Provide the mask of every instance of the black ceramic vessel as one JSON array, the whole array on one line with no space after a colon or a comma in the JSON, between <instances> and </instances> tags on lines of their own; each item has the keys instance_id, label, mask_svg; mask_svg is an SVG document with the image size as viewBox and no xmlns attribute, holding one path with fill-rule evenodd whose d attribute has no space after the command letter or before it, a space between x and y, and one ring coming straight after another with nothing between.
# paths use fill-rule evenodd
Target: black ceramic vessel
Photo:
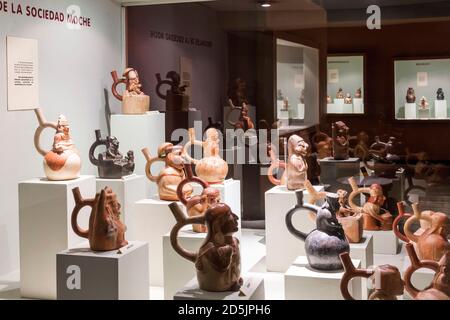
<instances>
[{"instance_id":1,"label":"black ceramic vessel","mask_svg":"<svg viewBox=\"0 0 450 320\"><path fill-rule=\"evenodd\" d=\"M286 225L291 234L305 242L305 249L307 258L310 266L315 269L327 271L342 270L343 268L339 255L344 252L349 252L350 248L343 229L336 217L336 213L340 206L338 201L338 197L327 196L326 201L322 207L303 203L303 191L297 191L296 194L298 203L286 214ZM300 212L306 213L308 210L316 212L316 228L309 235L298 230L293 226L292 219L295 213ZM306 210L300 211L302 208Z\"/></svg>"},{"instance_id":2,"label":"black ceramic vessel","mask_svg":"<svg viewBox=\"0 0 450 320\"><path fill-rule=\"evenodd\" d=\"M110 179L119 179L133 173L135 167L133 151L128 151L126 158L119 152L119 142L115 136L107 136L106 139L102 139L100 130L95 130L96 140L91 147L89 151L89 158L92 164L98 167L99 178ZM106 146L106 151L98 154L98 157L95 156L95 150L102 145Z\"/></svg>"},{"instance_id":3,"label":"black ceramic vessel","mask_svg":"<svg viewBox=\"0 0 450 320\"><path fill-rule=\"evenodd\" d=\"M156 74L157 82L156 92L158 96L162 99L166 101L166 112L171 111L182 111L186 112L189 111L189 96L185 95L185 90L186 86L180 86L180 75L174 71L169 71L166 76L166 80L162 80L160 73ZM162 85L166 85L170 87L166 92L166 94L163 94L162 89Z\"/></svg>"},{"instance_id":4,"label":"black ceramic vessel","mask_svg":"<svg viewBox=\"0 0 450 320\"><path fill-rule=\"evenodd\" d=\"M441 88L440 87L437 91L437 100L443 100L445 99L443 89Z\"/></svg>"}]
</instances>

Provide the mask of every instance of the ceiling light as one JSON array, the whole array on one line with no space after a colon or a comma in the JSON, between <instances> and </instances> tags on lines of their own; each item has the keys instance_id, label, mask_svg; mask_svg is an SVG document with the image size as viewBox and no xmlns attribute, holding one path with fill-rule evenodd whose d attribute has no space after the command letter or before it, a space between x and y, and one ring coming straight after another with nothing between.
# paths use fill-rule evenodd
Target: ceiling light
<instances>
[{"instance_id":1,"label":"ceiling light","mask_svg":"<svg viewBox=\"0 0 450 320\"><path fill-rule=\"evenodd\" d=\"M260 3L261 7L267 8L272 6L271 5L270 1L266 0L265 1L261 1Z\"/></svg>"}]
</instances>

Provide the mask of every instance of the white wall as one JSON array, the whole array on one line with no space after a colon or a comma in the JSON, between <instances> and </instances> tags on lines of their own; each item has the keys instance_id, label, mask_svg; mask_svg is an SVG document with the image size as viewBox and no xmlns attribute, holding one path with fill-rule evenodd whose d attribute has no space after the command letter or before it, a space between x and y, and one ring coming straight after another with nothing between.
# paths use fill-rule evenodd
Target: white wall
<instances>
[{"instance_id":1,"label":"white wall","mask_svg":"<svg viewBox=\"0 0 450 320\"><path fill-rule=\"evenodd\" d=\"M7 112L6 60L6 35L37 39L39 43L40 104L44 111L47 120L54 121L60 113L67 115L71 125L72 135L83 161L82 174L95 174L95 169L88 161L88 150L94 139L94 130L100 128L105 133L106 123L104 112L105 105L104 88L110 89L111 83L110 71L113 69L122 70L122 34L121 9L119 4L109 0L14 0L13 2L66 12L66 8L71 5L78 5L81 9L81 14L91 17L92 27L78 30L69 30L65 24L0 12L0 145L2 152L0 164L0 275L8 273L19 268L18 190L17 182L43 175L42 158L34 149L33 137L37 122L33 111ZM44 134L43 145L47 140L50 147L51 134ZM119 109L119 104L110 98L111 102L114 106L113 111Z\"/></svg>"}]
</instances>

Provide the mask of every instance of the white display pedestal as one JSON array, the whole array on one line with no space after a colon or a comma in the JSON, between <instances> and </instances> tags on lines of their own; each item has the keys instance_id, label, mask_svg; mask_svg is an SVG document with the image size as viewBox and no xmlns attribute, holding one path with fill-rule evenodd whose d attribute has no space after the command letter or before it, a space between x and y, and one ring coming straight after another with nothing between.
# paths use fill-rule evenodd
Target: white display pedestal
<instances>
[{"instance_id":1,"label":"white display pedestal","mask_svg":"<svg viewBox=\"0 0 450 320\"><path fill-rule=\"evenodd\" d=\"M415 103L406 103L405 106L405 119L417 119L417 107Z\"/></svg>"},{"instance_id":2,"label":"white display pedestal","mask_svg":"<svg viewBox=\"0 0 450 320\"><path fill-rule=\"evenodd\" d=\"M318 271L310 268L306 256L299 256L286 272L284 276L285 282L285 299L288 300L344 300L343 299L340 289L340 283L343 275L343 271L332 272ZM353 278L349 285L349 292L358 300L362 298L361 293L361 278ZM360 267L360 261L352 259L352 263L356 268Z\"/></svg>"},{"instance_id":3,"label":"white display pedestal","mask_svg":"<svg viewBox=\"0 0 450 320\"><path fill-rule=\"evenodd\" d=\"M435 100L435 105L434 103L435 109L435 118L440 119L446 119L448 118L447 111L447 101L445 100Z\"/></svg>"},{"instance_id":4,"label":"white display pedestal","mask_svg":"<svg viewBox=\"0 0 450 320\"><path fill-rule=\"evenodd\" d=\"M264 283L264 279L255 277L244 277L244 283L240 291L232 292L210 292L199 289L198 283L196 278L193 279L174 295L174 300L219 300L217 301L228 300L242 301L253 300L265 300Z\"/></svg>"},{"instance_id":5,"label":"white display pedestal","mask_svg":"<svg viewBox=\"0 0 450 320\"><path fill-rule=\"evenodd\" d=\"M121 204L121 220L128 226L128 220L127 216L134 211L135 202L142 199L146 197L145 189L145 185L146 177L141 175L131 174L133 175L126 176L120 179L106 179L96 178L96 189L99 193L104 187L110 187L116 193L118 202ZM127 231L127 238L132 239L136 239L134 235Z\"/></svg>"},{"instance_id":6,"label":"white display pedestal","mask_svg":"<svg viewBox=\"0 0 450 320\"><path fill-rule=\"evenodd\" d=\"M267 271L280 272L285 272L296 258L300 255L304 254L305 250L303 242L293 236L287 229L285 219L287 213L291 208L297 204L297 199L294 191L287 190L286 186L276 186L269 190L265 194L266 239L266 259ZM309 212L297 212L293 218L293 225L298 229L304 232L308 232L316 228L316 222L310 218ZM310 199L309 194L305 189L303 200L306 204ZM324 186L313 186L319 192L324 191Z\"/></svg>"},{"instance_id":7,"label":"white display pedestal","mask_svg":"<svg viewBox=\"0 0 450 320\"><path fill-rule=\"evenodd\" d=\"M353 113L358 114L363 114L364 112L364 108L363 99L361 98L354 98L353 101Z\"/></svg>"},{"instance_id":8,"label":"white display pedestal","mask_svg":"<svg viewBox=\"0 0 450 320\"><path fill-rule=\"evenodd\" d=\"M289 110L280 110L279 108L277 115L278 119L281 120L288 120L289 118Z\"/></svg>"},{"instance_id":9,"label":"white display pedestal","mask_svg":"<svg viewBox=\"0 0 450 320\"><path fill-rule=\"evenodd\" d=\"M360 260L362 268L368 268L374 264L373 253L373 235L363 236L362 242L358 243L350 243L350 257L356 260ZM367 283L367 279L363 278L361 280L361 285L362 299L367 300L369 295L369 291Z\"/></svg>"},{"instance_id":10,"label":"white display pedestal","mask_svg":"<svg viewBox=\"0 0 450 320\"><path fill-rule=\"evenodd\" d=\"M333 103L334 104L327 104L327 113L330 114L340 113L336 107L337 106Z\"/></svg>"},{"instance_id":11,"label":"white display pedestal","mask_svg":"<svg viewBox=\"0 0 450 320\"><path fill-rule=\"evenodd\" d=\"M304 119L305 117L305 104L300 103L298 104L297 105L297 113L295 117L297 119Z\"/></svg>"},{"instance_id":12,"label":"white display pedestal","mask_svg":"<svg viewBox=\"0 0 450 320\"><path fill-rule=\"evenodd\" d=\"M75 204L72 189L79 187L81 193L84 198L95 198L96 185L94 176L82 176L78 179L65 181L50 181L46 179L34 179L19 183L19 225L20 247L21 296L26 298L45 299L56 299L56 254L66 249L77 245L85 241L74 233L71 226L71 215ZM78 222L82 228L88 228L88 223L90 208L88 207L82 210Z\"/></svg>"},{"instance_id":13,"label":"white display pedestal","mask_svg":"<svg viewBox=\"0 0 450 320\"><path fill-rule=\"evenodd\" d=\"M398 239L392 230L384 231L370 231L364 230L364 236L366 237L372 235L373 237L373 252L376 254L384 254L395 255L398 253L398 249L399 243Z\"/></svg>"},{"instance_id":14,"label":"white display pedestal","mask_svg":"<svg viewBox=\"0 0 450 320\"><path fill-rule=\"evenodd\" d=\"M162 201L156 196L152 199L146 199L135 202L134 212L127 217L128 223L128 231L138 239L148 243L149 253L149 273L150 285L163 287L163 236L170 232L176 221L169 207L170 201ZM185 213L185 207L179 202L179 206Z\"/></svg>"},{"instance_id":15,"label":"white display pedestal","mask_svg":"<svg viewBox=\"0 0 450 320\"><path fill-rule=\"evenodd\" d=\"M120 114L111 116L111 135L117 137L120 142L120 149L124 154L129 150L133 150L135 157L135 169L134 173L140 175L145 175L146 158L142 156L141 150L147 147L153 156L157 154L158 146L165 142L165 114L154 111L141 115L124 115ZM146 186L147 197L156 193L157 189L156 184L146 180L145 186ZM164 166L160 162L151 167L153 172L158 172Z\"/></svg>"},{"instance_id":16,"label":"white display pedestal","mask_svg":"<svg viewBox=\"0 0 450 320\"><path fill-rule=\"evenodd\" d=\"M411 280L414 286L420 290L421 289L428 287L431 283L435 275L435 273L433 270L425 268L421 268L414 273ZM402 276L403 276L406 270L410 265L411 263L408 255L406 255L404 259L403 265ZM403 296L404 300L411 300L413 299L405 289Z\"/></svg>"},{"instance_id":17,"label":"white display pedestal","mask_svg":"<svg viewBox=\"0 0 450 320\"><path fill-rule=\"evenodd\" d=\"M58 300L149 300L148 243L138 242L130 242L127 246L117 250L105 252L94 252L89 249L89 243L86 243L79 247L63 251L57 255L57 296Z\"/></svg>"},{"instance_id":18,"label":"white display pedestal","mask_svg":"<svg viewBox=\"0 0 450 320\"><path fill-rule=\"evenodd\" d=\"M337 113L343 113L344 108L343 107L345 103L345 99L339 99L335 98L334 100L334 104L337 111Z\"/></svg>"},{"instance_id":19,"label":"white display pedestal","mask_svg":"<svg viewBox=\"0 0 450 320\"><path fill-rule=\"evenodd\" d=\"M423 109L419 108L418 113L418 118L421 119L429 119L431 114L431 109Z\"/></svg>"},{"instance_id":20,"label":"white display pedestal","mask_svg":"<svg viewBox=\"0 0 450 320\"><path fill-rule=\"evenodd\" d=\"M240 216L241 214L241 185L239 180L228 179L221 184L213 184L209 186L216 189L220 192L221 201L229 206L234 213ZM200 194L202 190L201 186L197 184L192 184L195 194Z\"/></svg>"},{"instance_id":21,"label":"white display pedestal","mask_svg":"<svg viewBox=\"0 0 450 320\"><path fill-rule=\"evenodd\" d=\"M354 113L353 108L353 104L346 104L344 103L342 111L342 113L347 114L352 114Z\"/></svg>"}]
</instances>

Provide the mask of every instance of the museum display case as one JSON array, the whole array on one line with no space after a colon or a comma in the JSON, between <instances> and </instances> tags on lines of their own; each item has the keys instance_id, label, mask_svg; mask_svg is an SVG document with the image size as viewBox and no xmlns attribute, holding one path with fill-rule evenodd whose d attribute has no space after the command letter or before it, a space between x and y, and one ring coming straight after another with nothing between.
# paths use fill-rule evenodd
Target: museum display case
<instances>
[{"instance_id":1,"label":"museum display case","mask_svg":"<svg viewBox=\"0 0 450 320\"><path fill-rule=\"evenodd\" d=\"M326 114L357 114L362 115L366 112L365 108L367 104L366 99L365 85L366 81L366 55L353 54L353 55L338 54L328 55L327 60L327 103Z\"/></svg>"},{"instance_id":2,"label":"museum display case","mask_svg":"<svg viewBox=\"0 0 450 320\"><path fill-rule=\"evenodd\" d=\"M442 120L449 119L447 101L444 96L450 82L448 71L450 67L450 61L447 57L439 58L435 57L425 58L413 58L406 57L402 58L395 58L394 62L395 74L395 118L398 120Z\"/></svg>"}]
</instances>

